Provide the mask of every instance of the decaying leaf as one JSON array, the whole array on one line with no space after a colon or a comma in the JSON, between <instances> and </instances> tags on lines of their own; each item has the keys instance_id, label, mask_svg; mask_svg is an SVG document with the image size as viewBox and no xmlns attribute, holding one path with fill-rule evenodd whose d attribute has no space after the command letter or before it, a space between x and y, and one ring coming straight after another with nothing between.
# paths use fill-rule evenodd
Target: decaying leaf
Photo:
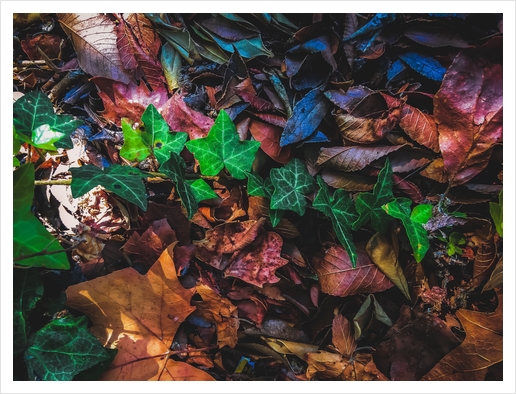
<instances>
[{"instance_id":1,"label":"decaying leaf","mask_svg":"<svg viewBox=\"0 0 516 394\"><path fill-rule=\"evenodd\" d=\"M394 285L379 269L369 258L365 252L359 249L357 251L357 259L356 268L353 268L349 257L346 251L340 246L333 246L325 252L324 258L314 259L314 268L318 276L322 291L328 294L344 297L362 292L378 292L386 290L390 288Z\"/></svg>"},{"instance_id":2,"label":"decaying leaf","mask_svg":"<svg viewBox=\"0 0 516 394\"><path fill-rule=\"evenodd\" d=\"M120 270L99 278L71 286L67 290L67 305L88 315L94 324L91 331L105 347L119 349L110 369L103 375L102 380L214 380L207 373L183 363L172 360L167 355L178 327L195 308L190 305L190 300L194 293L194 289L184 289L178 281L174 265L174 243L169 246L145 275L141 275L131 268Z\"/></svg>"}]
</instances>

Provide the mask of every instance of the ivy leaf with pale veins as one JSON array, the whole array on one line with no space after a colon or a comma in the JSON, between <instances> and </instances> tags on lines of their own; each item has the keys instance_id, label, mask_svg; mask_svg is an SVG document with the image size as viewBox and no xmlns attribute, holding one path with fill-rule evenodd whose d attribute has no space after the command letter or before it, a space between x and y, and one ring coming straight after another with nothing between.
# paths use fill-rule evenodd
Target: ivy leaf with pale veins
<instances>
[{"instance_id":1,"label":"ivy leaf with pale veins","mask_svg":"<svg viewBox=\"0 0 516 394\"><path fill-rule=\"evenodd\" d=\"M259 141L240 141L236 128L229 116L224 110L221 110L207 137L193 140L186 143L187 148L194 154L199 163L202 175L215 176L225 167L234 178L239 179L245 179L245 172L250 171L257 151L260 145Z\"/></svg>"},{"instance_id":2,"label":"ivy leaf with pale veins","mask_svg":"<svg viewBox=\"0 0 516 394\"><path fill-rule=\"evenodd\" d=\"M73 145L69 135L84 123L80 120L76 119L69 115L58 115L54 113L54 109L52 103L45 93L38 91L34 91L26 94L15 102L13 108L15 116L13 120L18 135L26 142L32 141L32 144L42 149L53 150L57 148L72 148Z\"/></svg>"},{"instance_id":3,"label":"ivy leaf with pale veins","mask_svg":"<svg viewBox=\"0 0 516 394\"><path fill-rule=\"evenodd\" d=\"M309 173L301 160L295 158L284 167L271 169L270 178L274 191L271 196L271 209L277 209L292 210L301 216L304 215L306 204L305 195L313 191L314 187L314 180Z\"/></svg>"},{"instance_id":4,"label":"ivy leaf with pale veins","mask_svg":"<svg viewBox=\"0 0 516 394\"><path fill-rule=\"evenodd\" d=\"M414 209L411 215L411 207L412 201L407 198L396 198L396 199L382 206L382 207L387 214L393 217L400 219L405 229L414 253L415 258L417 262L421 262L421 261L427 252L430 246L428 239L427 233L423 226L425 216L429 220L429 217L427 213L428 209L427 207L422 208L420 213L417 212L421 209ZM421 204L425 206L430 204Z\"/></svg>"},{"instance_id":5,"label":"ivy leaf with pale veins","mask_svg":"<svg viewBox=\"0 0 516 394\"><path fill-rule=\"evenodd\" d=\"M161 164L165 163L170 157L170 153L173 152L179 154L182 150L188 137L188 134L184 132L170 132L169 126L154 105L150 104L146 109L141 118L141 119L144 124L145 130L143 137L147 144L151 147L158 162Z\"/></svg>"},{"instance_id":6,"label":"ivy leaf with pale veins","mask_svg":"<svg viewBox=\"0 0 516 394\"><path fill-rule=\"evenodd\" d=\"M355 206L359 216L353 224L353 230L357 230L370 220L373 228L378 232L385 233L390 220L388 216L382 208L383 205L388 203L395 198L392 193L393 181L393 175L391 165L387 157L384 167L380 172L372 193L368 192L361 193L356 197Z\"/></svg>"},{"instance_id":7,"label":"ivy leaf with pale veins","mask_svg":"<svg viewBox=\"0 0 516 394\"><path fill-rule=\"evenodd\" d=\"M97 339L88 329L88 319L84 316L76 318L69 315L52 321L35 334L30 341L30 346L27 350L25 359L28 367L29 380L60 381L69 381L80 372L96 364L109 358L109 354L102 346Z\"/></svg>"},{"instance_id":8,"label":"ivy leaf with pale veins","mask_svg":"<svg viewBox=\"0 0 516 394\"><path fill-rule=\"evenodd\" d=\"M113 164L103 170L93 165L88 165L76 168L71 168L72 177L71 190L73 198L78 198L99 185L103 187L108 191L114 193L139 207L145 211L147 208L147 198L145 186L142 181L147 175L138 169L132 167Z\"/></svg>"},{"instance_id":9,"label":"ivy leaf with pale veins","mask_svg":"<svg viewBox=\"0 0 516 394\"><path fill-rule=\"evenodd\" d=\"M264 181L261 176L253 172L247 173L246 174L248 178L248 186L247 184L248 194L251 196L266 197L270 202L274 189L270 179L269 177ZM269 207L269 216L272 226L275 227L279 224L284 214L284 210L280 209L273 209Z\"/></svg>"},{"instance_id":10,"label":"ivy leaf with pale veins","mask_svg":"<svg viewBox=\"0 0 516 394\"><path fill-rule=\"evenodd\" d=\"M357 255L355 243L353 241L351 231L351 224L357 219L357 215L351 199L347 193L341 189L336 190L330 197L329 188L319 175L316 180L319 186L319 190L313 202L313 207L325 214L331 221L337 237L349 255L353 268L356 268Z\"/></svg>"},{"instance_id":11,"label":"ivy leaf with pale veins","mask_svg":"<svg viewBox=\"0 0 516 394\"><path fill-rule=\"evenodd\" d=\"M133 121L127 118L122 118L121 121L122 130L124 138L124 143L120 151L120 156L130 161L137 161L139 162L146 159L151 153L151 149L148 145L144 140L142 130L133 128Z\"/></svg>"},{"instance_id":12,"label":"ivy leaf with pale veins","mask_svg":"<svg viewBox=\"0 0 516 394\"><path fill-rule=\"evenodd\" d=\"M215 192L207 183L205 180L200 178L194 181L187 181L188 185L189 184L197 202L215 198L219 197Z\"/></svg>"},{"instance_id":13,"label":"ivy leaf with pale veins","mask_svg":"<svg viewBox=\"0 0 516 394\"><path fill-rule=\"evenodd\" d=\"M169 161L168 160L160 166L160 171L166 175L175 183L177 192L181 198L183 206L186 208L188 220L192 218L198 208L197 200L190 184L185 181L185 172L186 166L184 161L177 153L171 152Z\"/></svg>"}]
</instances>

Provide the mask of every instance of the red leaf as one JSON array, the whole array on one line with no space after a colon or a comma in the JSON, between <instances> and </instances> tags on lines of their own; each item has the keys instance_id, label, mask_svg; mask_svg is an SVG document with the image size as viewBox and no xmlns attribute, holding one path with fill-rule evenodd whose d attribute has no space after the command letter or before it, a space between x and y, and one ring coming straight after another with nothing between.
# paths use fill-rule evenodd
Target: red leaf
<instances>
[{"instance_id":1,"label":"red leaf","mask_svg":"<svg viewBox=\"0 0 516 394\"><path fill-rule=\"evenodd\" d=\"M251 133L254 138L261 143L260 148L270 157L274 160L280 163L285 164L290 161L291 153L290 146L280 147L279 143L283 129L282 128L256 121L251 121L249 127Z\"/></svg>"},{"instance_id":2,"label":"red leaf","mask_svg":"<svg viewBox=\"0 0 516 394\"><path fill-rule=\"evenodd\" d=\"M143 113L149 104L153 104L161 112L168 99L168 93L164 86L151 92L143 82L139 86L131 82L126 84L99 77L95 77L91 79L97 85L98 93L102 100L104 105L104 111L102 115L105 119L121 127L121 118L126 117L136 121L140 119Z\"/></svg>"},{"instance_id":3,"label":"red leaf","mask_svg":"<svg viewBox=\"0 0 516 394\"><path fill-rule=\"evenodd\" d=\"M276 283L280 279L274 275L275 270L287 264L288 260L281 258L280 254L283 242L282 238L277 233L271 232L263 232L250 245L235 256L230 265L225 272L226 276L236 277L248 283L261 287L266 283Z\"/></svg>"},{"instance_id":4,"label":"red leaf","mask_svg":"<svg viewBox=\"0 0 516 394\"><path fill-rule=\"evenodd\" d=\"M180 94L174 94L165 104L163 108L162 115L173 131L182 131L188 133L190 139L202 138L206 137L214 122L212 119L188 107Z\"/></svg>"},{"instance_id":5,"label":"red leaf","mask_svg":"<svg viewBox=\"0 0 516 394\"><path fill-rule=\"evenodd\" d=\"M253 86L250 78L248 77L241 82L237 85L233 87L233 91L246 102L250 104L259 111L265 111L273 109L274 105L268 101L262 98L258 97L256 92Z\"/></svg>"},{"instance_id":6,"label":"red leaf","mask_svg":"<svg viewBox=\"0 0 516 394\"><path fill-rule=\"evenodd\" d=\"M250 112L253 115L273 125L283 128L286 126L287 121L284 117L277 115L266 114Z\"/></svg>"},{"instance_id":7,"label":"red leaf","mask_svg":"<svg viewBox=\"0 0 516 394\"><path fill-rule=\"evenodd\" d=\"M378 268L370 259L368 255L362 250L357 250L358 257L355 269L353 268L348 255L344 248L340 246L332 246L326 253L324 258L314 259L314 267L319 279L321 285L322 291L328 294L343 297L364 292L374 293L386 290L394 286L394 285Z\"/></svg>"},{"instance_id":8,"label":"red leaf","mask_svg":"<svg viewBox=\"0 0 516 394\"><path fill-rule=\"evenodd\" d=\"M475 49L468 48L461 51L445 74L441 87L434 99L434 115L439 129L439 142L449 180L452 186L463 184L468 181L480 172L487 166L492 150L493 144L502 142L503 102L503 69L501 64L492 64L486 57L485 48ZM491 44L501 43L501 39L493 39Z\"/></svg>"},{"instance_id":9,"label":"red leaf","mask_svg":"<svg viewBox=\"0 0 516 394\"><path fill-rule=\"evenodd\" d=\"M62 38L54 34L40 34L20 41L20 43L23 50L26 53L30 60L36 60L43 59L37 48L39 47L50 59L58 58L63 40Z\"/></svg>"}]
</instances>

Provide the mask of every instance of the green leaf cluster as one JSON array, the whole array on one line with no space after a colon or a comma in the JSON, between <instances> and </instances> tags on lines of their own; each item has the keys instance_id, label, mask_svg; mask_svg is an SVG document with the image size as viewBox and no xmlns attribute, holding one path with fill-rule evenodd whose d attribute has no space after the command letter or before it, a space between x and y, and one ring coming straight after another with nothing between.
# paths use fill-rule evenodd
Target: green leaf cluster
<instances>
[{"instance_id":1,"label":"green leaf cluster","mask_svg":"<svg viewBox=\"0 0 516 394\"><path fill-rule=\"evenodd\" d=\"M142 161L152 154L156 157L157 161L161 164L165 163L170 157L171 153L179 154L182 150L189 135L184 132L171 132L167 123L155 107L151 103L146 109L141 118L142 125L136 129L133 126L133 121L126 118L122 118L121 123L124 136L124 144L120 151L120 156L130 161Z\"/></svg>"},{"instance_id":2,"label":"green leaf cluster","mask_svg":"<svg viewBox=\"0 0 516 394\"><path fill-rule=\"evenodd\" d=\"M13 255L16 260L16 264L31 267L45 267L53 269L69 269L70 265L66 253L56 253L26 258L24 257L43 252L64 252L63 248L54 236L50 234L39 220L35 217L31 211L34 193L34 164L26 164L14 171L13 176Z\"/></svg>"},{"instance_id":3,"label":"green leaf cluster","mask_svg":"<svg viewBox=\"0 0 516 394\"><path fill-rule=\"evenodd\" d=\"M61 115L55 114L52 103L45 93L39 91L35 91L26 94L15 102L13 106L14 114L15 137L38 148L48 150L57 150L57 148L72 148L73 146L70 136L73 131L83 124L83 121L76 119L69 115Z\"/></svg>"}]
</instances>

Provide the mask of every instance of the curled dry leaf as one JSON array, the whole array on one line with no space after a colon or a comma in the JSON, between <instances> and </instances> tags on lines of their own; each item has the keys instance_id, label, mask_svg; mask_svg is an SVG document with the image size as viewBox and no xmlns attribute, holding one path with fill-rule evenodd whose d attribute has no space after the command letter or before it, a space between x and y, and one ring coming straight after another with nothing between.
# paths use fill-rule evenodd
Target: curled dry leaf
<instances>
[{"instance_id":1,"label":"curled dry leaf","mask_svg":"<svg viewBox=\"0 0 516 394\"><path fill-rule=\"evenodd\" d=\"M239 325L237 307L231 303L228 299L219 295L209 287L203 284L197 284L196 289L197 293L202 297L203 301L196 304L197 312L206 319L215 323L217 327L217 343L220 349L227 345L233 349L237 343L237 332Z\"/></svg>"},{"instance_id":2,"label":"curled dry leaf","mask_svg":"<svg viewBox=\"0 0 516 394\"><path fill-rule=\"evenodd\" d=\"M356 268L352 268L352 265L348 255L344 248L340 246L332 246L326 253L323 258L314 258L313 265L318 276L322 291L328 294L343 297L356 294L362 292L368 292L372 293L386 290L390 288L394 285L379 269L370 259L364 251L359 249L357 251L358 258L357 259Z\"/></svg>"},{"instance_id":3,"label":"curled dry leaf","mask_svg":"<svg viewBox=\"0 0 516 394\"><path fill-rule=\"evenodd\" d=\"M458 310L456 314L462 325L466 334L464 341L456 348L444 356L421 380L428 381L450 380L454 381L463 380L472 380L483 381L489 367L503 361L503 294L498 292L498 308L493 313L485 313L462 309Z\"/></svg>"},{"instance_id":4,"label":"curled dry leaf","mask_svg":"<svg viewBox=\"0 0 516 394\"><path fill-rule=\"evenodd\" d=\"M99 278L71 286L66 291L68 306L84 313L93 321L93 326L90 330L106 348L119 349L110 368L102 375L102 380L214 380L207 373L181 362L174 361L168 357L174 336L180 324L195 308L190 305L190 300L194 293L193 289L184 289L179 282L174 267L174 243L169 246L145 275L141 275L131 268L120 270Z\"/></svg>"}]
</instances>

